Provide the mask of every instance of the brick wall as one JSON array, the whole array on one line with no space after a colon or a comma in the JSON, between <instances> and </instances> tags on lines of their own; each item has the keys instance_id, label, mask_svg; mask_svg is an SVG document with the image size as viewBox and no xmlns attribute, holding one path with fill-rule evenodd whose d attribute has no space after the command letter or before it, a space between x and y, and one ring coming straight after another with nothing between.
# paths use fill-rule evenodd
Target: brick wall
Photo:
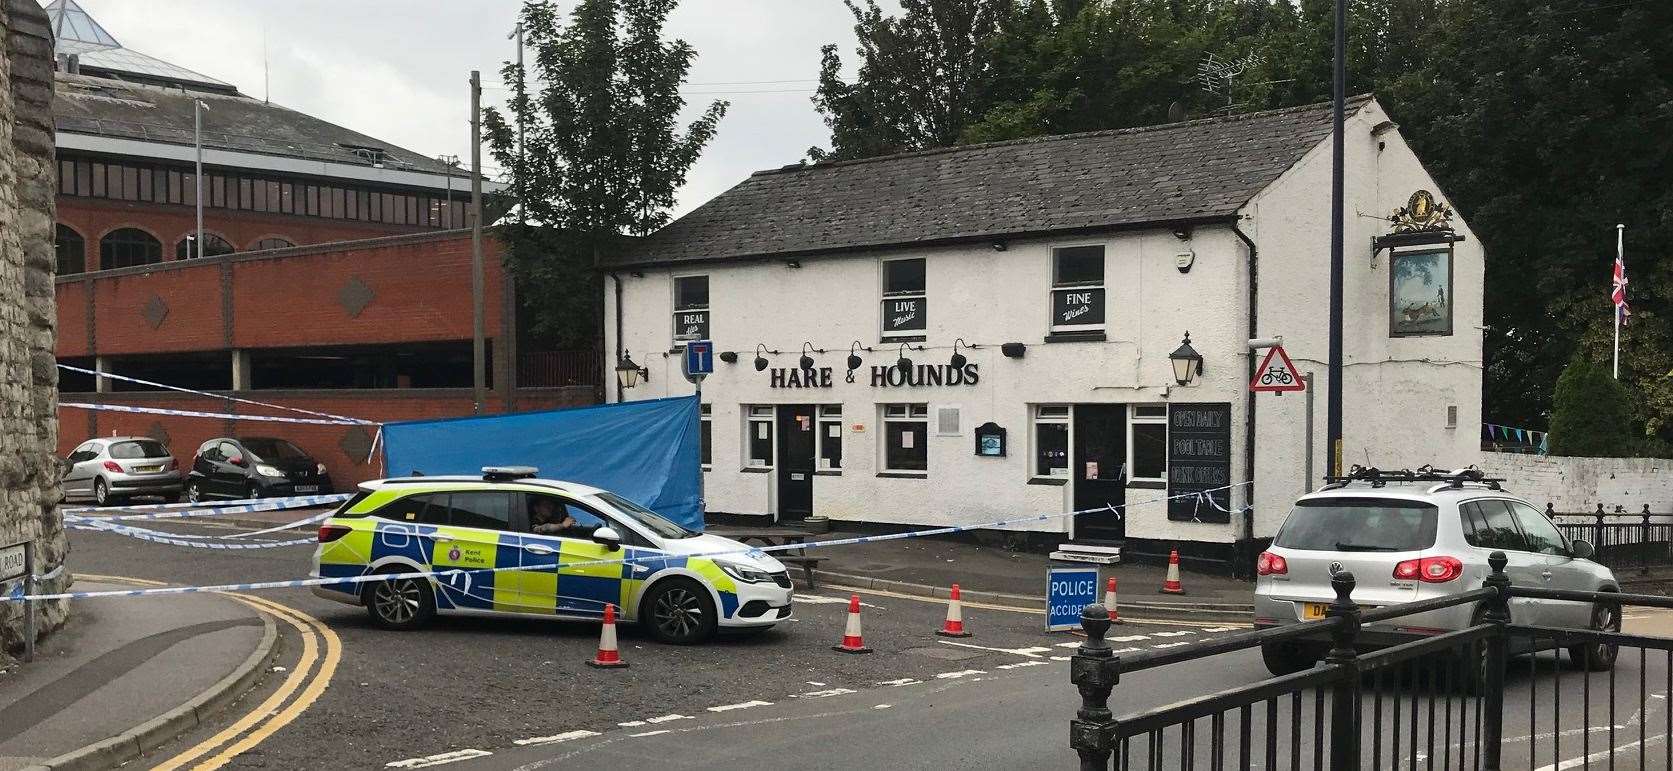
<instances>
[{"instance_id":1,"label":"brick wall","mask_svg":"<svg viewBox=\"0 0 1673 771\"><path fill-rule=\"evenodd\" d=\"M99 243L105 234L120 228L135 227L150 233L162 243L164 260L174 260L176 243L196 230L195 208L191 206L60 196L57 200L57 221L75 230L84 238L84 263L89 270L99 267ZM221 237L240 251L253 249L255 242L264 238L277 237L302 245L369 238L435 230L416 226L329 219L316 217L205 208L205 232Z\"/></svg>"},{"instance_id":2,"label":"brick wall","mask_svg":"<svg viewBox=\"0 0 1673 771\"><path fill-rule=\"evenodd\" d=\"M1596 458L1484 452L1482 466L1490 476L1506 478L1505 489L1542 507L1549 501L1558 513L1590 513L1601 502L1610 512L1618 505L1635 514L1647 503L1657 513L1673 511L1673 459L1643 458Z\"/></svg>"}]
</instances>

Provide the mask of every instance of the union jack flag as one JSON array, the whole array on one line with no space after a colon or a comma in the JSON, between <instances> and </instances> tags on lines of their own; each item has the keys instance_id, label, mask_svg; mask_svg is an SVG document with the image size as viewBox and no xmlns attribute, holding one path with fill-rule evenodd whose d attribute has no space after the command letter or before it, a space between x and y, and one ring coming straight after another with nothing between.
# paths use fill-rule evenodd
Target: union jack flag
<instances>
[{"instance_id":1,"label":"union jack flag","mask_svg":"<svg viewBox=\"0 0 1673 771\"><path fill-rule=\"evenodd\" d=\"M1612 300L1624 323L1630 315L1630 310L1627 302L1626 295L1628 280L1626 276L1623 258L1618 256L1614 263L1612 281Z\"/></svg>"}]
</instances>

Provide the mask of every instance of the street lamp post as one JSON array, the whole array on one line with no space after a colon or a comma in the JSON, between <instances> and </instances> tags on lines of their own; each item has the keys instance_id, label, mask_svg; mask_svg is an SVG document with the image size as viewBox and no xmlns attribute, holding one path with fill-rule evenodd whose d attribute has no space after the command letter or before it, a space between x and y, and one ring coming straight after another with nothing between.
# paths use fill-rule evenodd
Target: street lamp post
<instances>
[{"instance_id":1,"label":"street lamp post","mask_svg":"<svg viewBox=\"0 0 1673 771\"><path fill-rule=\"evenodd\" d=\"M1330 455L1326 466L1333 477L1342 474L1343 364L1344 228L1344 167L1345 145L1344 135L1346 6L1345 0L1335 0L1332 162L1331 201L1331 227L1329 295L1329 332L1327 372L1327 451Z\"/></svg>"}]
</instances>

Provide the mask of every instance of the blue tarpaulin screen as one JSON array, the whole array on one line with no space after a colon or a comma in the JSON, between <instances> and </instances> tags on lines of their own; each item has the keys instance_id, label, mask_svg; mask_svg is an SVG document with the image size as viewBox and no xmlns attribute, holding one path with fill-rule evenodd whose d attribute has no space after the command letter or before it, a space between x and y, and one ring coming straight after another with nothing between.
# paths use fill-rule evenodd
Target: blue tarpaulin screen
<instances>
[{"instance_id":1,"label":"blue tarpaulin screen","mask_svg":"<svg viewBox=\"0 0 1673 771\"><path fill-rule=\"evenodd\" d=\"M700 499L700 428L696 397L690 396L548 411L386 424L383 429L387 470L392 476L458 474L477 475L484 466L526 465L538 467L542 478L570 481L610 490L693 530L703 529Z\"/></svg>"}]
</instances>

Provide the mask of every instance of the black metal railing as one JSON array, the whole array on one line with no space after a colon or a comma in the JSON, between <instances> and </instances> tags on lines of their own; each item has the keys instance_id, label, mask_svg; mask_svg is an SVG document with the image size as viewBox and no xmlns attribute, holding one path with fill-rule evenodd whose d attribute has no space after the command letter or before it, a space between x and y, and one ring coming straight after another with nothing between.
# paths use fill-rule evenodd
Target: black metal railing
<instances>
[{"instance_id":1,"label":"black metal railing","mask_svg":"<svg viewBox=\"0 0 1673 771\"><path fill-rule=\"evenodd\" d=\"M543 388L577 386L596 386L602 382L600 378L601 359L597 351L579 350L564 351L523 352L519 357L518 386L528 388Z\"/></svg>"},{"instance_id":2,"label":"black metal railing","mask_svg":"<svg viewBox=\"0 0 1673 771\"><path fill-rule=\"evenodd\" d=\"M1071 660L1071 678L1083 700L1071 727L1071 746L1079 755L1081 769L1197 768L1342 769L1582 767L1593 764L1627 768L1673 767L1673 709L1673 640L1620 632L1623 607L1673 608L1673 598L1511 586L1504 553L1494 552L1483 588L1431 600L1366 610L1353 602L1354 577L1341 571L1331 579L1336 596L1322 620L1232 634L1198 644L1117 657L1104 639L1110 627L1107 611L1095 604L1083 610L1082 625L1089 637ZM1330 647L1317 667L1118 717L1108 703L1123 675L1270 645L1324 643ZM1390 638L1364 634L1363 625L1389 622L1449 608L1469 608L1470 626L1373 649ZM1515 609L1522 621L1583 621L1578 624L1512 623L1511 598L1529 599ZM1566 649L1572 663L1566 673L1552 652ZM1634 676L1636 688L1616 682Z\"/></svg>"},{"instance_id":3,"label":"black metal railing","mask_svg":"<svg viewBox=\"0 0 1673 771\"><path fill-rule=\"evenodd\" d=\"M1555 514L1552 520L1569 540L1588 540L1595 550L1594 560L1615 569L1639 569L1642 573L1653 567L1673 566L1673 515L1652 514L1646 504L1640 513L1607 513L1601 510L1590 514Z\"/></svg>"}]
</instances>

